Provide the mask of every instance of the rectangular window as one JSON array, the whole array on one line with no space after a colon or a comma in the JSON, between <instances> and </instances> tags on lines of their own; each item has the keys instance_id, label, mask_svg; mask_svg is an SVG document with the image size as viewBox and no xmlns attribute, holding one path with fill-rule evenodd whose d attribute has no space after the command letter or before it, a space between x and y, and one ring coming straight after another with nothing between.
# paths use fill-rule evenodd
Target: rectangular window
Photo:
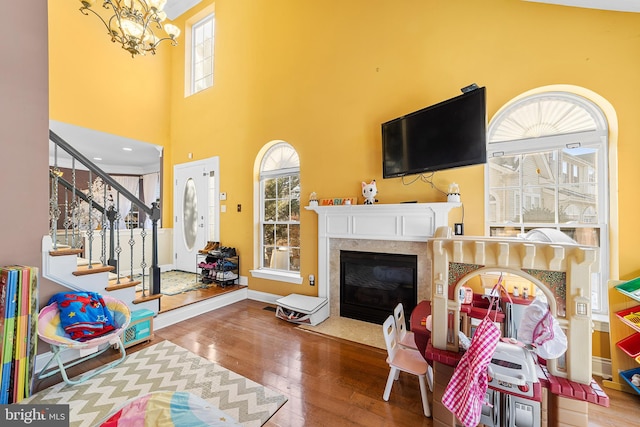
<instances>
[{"instance_id":1,"label":"rectangular window","mask_svg":"<svg viewBox=\"0 0 640 427\"><path fill-rule=\"evenodd\" d=\"M210 14L193 25L191 29L191 95L213 86L214 54L214 35L215 23L214 14Z\"/></svg>"},{"instance_id":2,"label":"rectangular window","mask_svg":"<svg viewBox=\"0 0 640 427\"><path fill-rule=\"evenodd\" d=\"M263 200L262 213L262 254L261 267L285 271L300 272L300 210L299 173L294 174L263 178L262 183Z\"/></svg>"},{"instance_id":3,"label":"rectangular window","mask_svg":"<svg viewBox=\"0 0 640 427\"><path fill-rule=\"evenodd\" d=\"M581 244L600 247L601 258L608 259L602 243L606 235L607 226L600 215L602 208L599 196L598 179L602 166L601 146L595 145L572 149L561 148L537 152L507 154L500 157L489 158L488 185L491 200L488 219L489 232L490 236L513 237L524 234L535 228L546 227L560 230ZM601 263L600 268L601 272L592 274L592 310L596 313L605 313L608 308L604 305L604 287L599 284L604 283L602 270L606 273L606 263ZM580 176L580 167L589 172L586 176ZM555 172L558 168L560 172L559 177ZM558 164L555 159L561 159Z\"/></svg>"}]
</instances>

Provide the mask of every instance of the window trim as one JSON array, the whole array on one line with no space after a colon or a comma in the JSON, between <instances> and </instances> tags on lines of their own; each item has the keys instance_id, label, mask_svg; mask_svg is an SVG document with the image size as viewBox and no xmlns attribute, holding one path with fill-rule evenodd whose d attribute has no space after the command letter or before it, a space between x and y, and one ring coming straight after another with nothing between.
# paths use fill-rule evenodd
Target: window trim
<instances>
[{"instance_id":1,"label":"window trim","mask_svg":"<svg viewBox=\"0 0 640 427\"><path fill-rule=\"evenodd\" d=\"M250 270L252 277L282 282L297 284L302 284L303 280L302 274L298 274L289 272L288 273L281 270L275 270L268 268L259 268Z\"/></svg>"}]
</instances>

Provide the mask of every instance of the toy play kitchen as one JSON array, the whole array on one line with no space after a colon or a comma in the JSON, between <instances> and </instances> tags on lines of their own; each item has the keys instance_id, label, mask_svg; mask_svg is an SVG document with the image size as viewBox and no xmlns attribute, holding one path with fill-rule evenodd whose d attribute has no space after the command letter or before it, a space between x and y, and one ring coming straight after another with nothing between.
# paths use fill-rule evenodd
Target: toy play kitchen
<instances>
[{"instance_id":1,"label":"toy play kitchen","mask_svg":"<svg viewBox=\"0 0 640 427\"><path fill-rule=\"evenodd\" d=\"M486 394L476 399L482 407L478 412L477 424L496 427L588 426L588 402L608 407L609 399L592 377L591 366L592 340L591 302L585 295L590 295L590 277L597 267L598 249L565 242L552 243L521 239L476 238L456 236L443 232L429 242L433 260L432 297L429 306L432 328L429 336L421 333L414 321L428 305L423 302L412 313L412 331L417 332L416 340L426 341L425 358L432 362L434 371L433 406L433 425L437 427L469 426L467 414L453 413L443 403L447 387L458 375L455 370L481 361L475 348L496 347L485 359L486 387L480 390ZM516 278L516 284L508 285L496 298L495 290L488 296L476 288L470 293L466 285L503 273ZM499 333L480 343L485 334L473 338L476 330L484 331L485 323L492 323ZM539 312L534 332L522 318ZM526 343L515 338L533 333L535 338ZM483 384L483 373L470 388L475 391L477 383ZM468 359L476 357L471 364Z\"/></svg>"}]
</instances>

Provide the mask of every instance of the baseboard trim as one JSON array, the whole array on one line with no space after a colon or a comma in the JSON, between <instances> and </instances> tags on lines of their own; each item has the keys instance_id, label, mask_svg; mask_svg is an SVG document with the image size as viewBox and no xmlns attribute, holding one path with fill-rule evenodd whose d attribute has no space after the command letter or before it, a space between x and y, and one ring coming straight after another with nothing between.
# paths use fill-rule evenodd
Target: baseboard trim
<instances>
[{"instance_id":1,"label":"baseboard trim","mask_svg":"<svg viewBox=\"0 0 640 427\"><path fill-rule=\"evenodd\" d=\"M611 360L609 359L593 356L592 359L592 371L593 375L601 376L604 380L612 379L612 369Z\"/></svg>"},{"instance_id":2,"label":"baseboard trim","mask_svg":"<svg viewBox=\"0 0 640 427\"><path fill-rule=\"evenodd\" d=\"M248 290L248 299L267 303L277 305L276 300L281 298L284 296L258 291Z\"/></svg>"}]
</instances>

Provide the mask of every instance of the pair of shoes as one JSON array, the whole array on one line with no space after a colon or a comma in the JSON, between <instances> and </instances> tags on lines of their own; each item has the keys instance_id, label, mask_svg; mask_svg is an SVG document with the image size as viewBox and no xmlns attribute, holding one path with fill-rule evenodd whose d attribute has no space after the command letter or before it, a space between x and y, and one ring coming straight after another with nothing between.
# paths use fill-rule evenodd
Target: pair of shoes
<instances>
[{"instance_id":1,"label":"pair of shoes","mask_svg":"<svg viewBox=\"0 0 640 427\"><path fill-rule=\"evenodd\" d=\"M218 249L219 245L219 242L216 242L208 241L206 247L198 251L199 253L204 254L208 254L210 251Z\"/></svg>"},{"instance_id":2,"label":"pair of shoes","mask_svg":"<svg viewBox=\"0 0 640 427\"><path fill-rule=\"evenodd\" d=\"M221 265L220 267L225 270L230 270L234 269L238 267L236 263L227 260L223 260Z\"/></svg>"},{"instance_id":3,"label":"pair of shoes","mask_svg":"<svg viewBox=\"0 0 640 427\"><path fill-rule=\"evenodd\" d=\"M209 252L211 255L221 258L226 258L233 257L237 255L236 249L231 247L220 246L220 247L216 249Z\"/></svg>"},{"instance_id":4,"label":"pair of shoes","mask_svg":"<svg viewBox=\"0 0 640 427\"><path fill-rule=\"evenodd\" d=\"M226 271L222 272L218 272L216 276L216 279L220 281L229 281L234 280L238 278L237 274L231 271Z\"/></svg>"},{"instance_id":5,"label":"pair of shoes","mask_svg":"<svg viewBox=\"0 0 640 427\"><path fill-rule=\"evenodd\" d=\"M201 268L204 269L210 269L208 270L214 269L218 266L217 265L216 263L211 263L201 262L197 265Z\"/></svg>"},{"instance_id":6,"label":"pair of shoes","mask_svg":"<svg viewBox=\"0 0 640 427\"><path fill-rule=\"evenodd\" d=\"M237 254L236 249L231 247L225 247L222 251L222 253L223 257L227 258L231 257L235 257Z\"/></svg>"}]
</instances>

